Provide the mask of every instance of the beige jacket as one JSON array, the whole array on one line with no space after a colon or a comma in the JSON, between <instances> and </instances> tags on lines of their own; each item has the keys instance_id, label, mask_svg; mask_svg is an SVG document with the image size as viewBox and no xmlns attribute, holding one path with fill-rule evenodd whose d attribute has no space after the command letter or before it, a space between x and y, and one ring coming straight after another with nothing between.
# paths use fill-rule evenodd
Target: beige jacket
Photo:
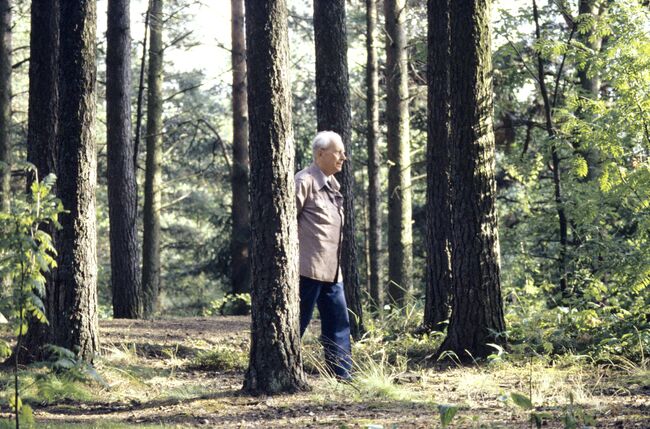
<instances>
[{"instance_id":1,"label":"beige jacket","mask_svg":"<svg viewBox=\"0 0 650 429\"><path fill-rule=\"evenodd\" d=\"M300 275L317 280L331 282L339 282L343 281L340 263L340 255L342 244L342 229L344 216L343 209L343 197L340 192L340 185L333 175L328 179L315 163L295 174L296 197L300 258Z\"/></svg>"}]
</instances>

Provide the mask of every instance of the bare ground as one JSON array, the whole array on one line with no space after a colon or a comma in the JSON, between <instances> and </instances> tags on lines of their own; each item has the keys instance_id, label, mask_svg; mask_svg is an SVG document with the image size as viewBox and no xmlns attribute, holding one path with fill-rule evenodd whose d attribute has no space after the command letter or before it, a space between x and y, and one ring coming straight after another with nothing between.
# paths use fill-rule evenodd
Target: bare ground
<instances>
[{"instance_id":1,"label":"bare ground","mask_svg":"<svg viewBox=\"0 0 650 429\"><path fill-rule=\"evenodd\" d=\"M111 320L101 321L102 356L95 365L107 384L90 386L91 396L81 400L60 400L46 405L33 404L38 427L67 427L78 424L90 427L125 427L136 426L245 428L252 427L342 427L425 428L440 427L437 404L456 404L461 408L450 427L487 427L530 428L528 414L504 399L512 392L532 392L536 411L550 413L543 425L547 428L564 427L563 419L569 412L569 392L574 398L573 414L594 416L598 427L617 428L650 428L650 381L645 370L635 375L613 368L595 367L530 366L491 368L483 367L411 370L394 375L395 384L387 390L368 381L350 386L313 374L309 375L311 392L269 397L251 397L240 392L243 378L243 371L209 371L197 369L193 363L198 353L218 347L245 349L248 343L249 321L248 317L218 317L170 319L147 321ZM0 417L7 417L7 407L2 407Z\"/></svg>"}]
</instances>

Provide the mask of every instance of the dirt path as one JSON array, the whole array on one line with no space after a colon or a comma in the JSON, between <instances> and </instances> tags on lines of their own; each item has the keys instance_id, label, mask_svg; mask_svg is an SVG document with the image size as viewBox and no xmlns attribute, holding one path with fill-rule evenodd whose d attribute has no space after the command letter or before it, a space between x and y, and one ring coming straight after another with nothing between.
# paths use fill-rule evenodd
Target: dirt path
<instances>
[{"instance_id":1,"label":"dirt path","mask_svg":"<svg viewBox=\"0 0 650 429\"><path fill-rule=\"evenodd\" d=\"M380 374L354 386L341 385L313 374L309 376L312 392L270 397L253 397L240 394L249 332L249 319L245 317L220 317L216 318L192 318L146 321L111 320L101 322L102 355L95 366L107 385L93 384L82 398L54 400L46 405L34 404L37 427L96 427L105 428L141 426L242 428L255 427L316 427L427 428L440 427L437 404L457 404L461 408L450 427L486 427L529 428L528 413L499 399L511 391L526 391L525 373L513 373L513 369L464 368L441 371L425 370L407 371L392 378L397 382L390 386L372 385L386 378ZM544 428L561 428L569 406L562 396L569 389L576 398L575 414L595 415L597 427L624 428L650 428L650 381L635 380L634 385L620 386L621 378L611 378L604 372L596 377L588 371L553 367L535 374L535 390L541 392L534 400L537 410L551 415ZM214 350L227 351L214 362L234 364L235 370L200 369L198 356Z\"/></svg>"}]
</instances>

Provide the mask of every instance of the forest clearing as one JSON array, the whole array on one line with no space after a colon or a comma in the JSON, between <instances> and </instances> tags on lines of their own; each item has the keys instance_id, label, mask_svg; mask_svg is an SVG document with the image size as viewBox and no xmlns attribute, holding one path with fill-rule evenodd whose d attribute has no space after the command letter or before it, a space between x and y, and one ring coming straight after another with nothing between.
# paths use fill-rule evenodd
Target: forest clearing
<instances>
[{"instance_id":1,"label":"forest clearing","mask_svg":"<svg viewBox=\"0 0 650 429\"><path fill-rule=\"evenodd\" d=\"M650 0L0 0L0 427L166 427L551 428L650 428Z\"/></svg>"},{"instance_id":2,"label":"forest clearing","mask_svg":"<svg viewBox=\"0 0 650 429\"><path fill-rule=\"evenodd\" d=\"M621 428L650 428L650 370L624 363L596 364L581 356L567 356L555 362L538 358L526 362L521 359L506 359L486 365L430 368L424 361L428 353L435 351L435 341L413 341L410 347L392 351L370 340L362 340L354 350L355 359L364 364L363 354L386 354L375 366L361 368L358 378L348 385L320 375L315 364L322 358L313 336L306 339L305 361L311 391L290 395L253 397L242 393L243 373L247 364L250 319L244 316L184 318L151 321L115 320L101 322L102 354L95 367L102 382L86 377L86 381L59 379L40 370L26 373L25 383L32 385L22 395L32 405L39 428L63 428L192 427L238 428L260 427L301 428L441 428L439 405L457 406L458 411L451 421L449 428L531 428L530 411L544 415L544 428L566 428L568 415L575 416L576 427ZM509 394L520 393L528 396L531 390L534 410L527 410L515 404ZM5 393L10 384L7 374L0 379ZM9 417L9 409L3 405L0 417ZM35 382L34 374L44 374L45 378ZM409 363L404 352L411 355Z\"/></svg>"}]
</instances>

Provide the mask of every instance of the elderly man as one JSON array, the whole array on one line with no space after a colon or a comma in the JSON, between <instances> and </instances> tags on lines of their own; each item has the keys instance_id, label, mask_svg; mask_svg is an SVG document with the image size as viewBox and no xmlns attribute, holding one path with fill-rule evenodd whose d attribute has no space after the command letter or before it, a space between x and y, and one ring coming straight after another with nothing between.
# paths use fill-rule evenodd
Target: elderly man
<instances>
[{"instance_id":1,"label":"elderly man","mask_svg":"<svg viewBox=\"0 0 650 429\"><path fill-rule=\"evenodd\" d=\"M351 350L349 321L344 293L341 265L342 229L344 219L343 208L343 195L339 192L340 186L333 174L341 171L346 158L344 146L339 135L331 131L322 131L317 134L312 143L313 163L296 174L295 178L300 258L300 320L301 337L309 324L316 303L321 317L321 340L324 346L326 365L339 379L346 380L350 379L351 361Z\"/></svg>"}]
</instances>

